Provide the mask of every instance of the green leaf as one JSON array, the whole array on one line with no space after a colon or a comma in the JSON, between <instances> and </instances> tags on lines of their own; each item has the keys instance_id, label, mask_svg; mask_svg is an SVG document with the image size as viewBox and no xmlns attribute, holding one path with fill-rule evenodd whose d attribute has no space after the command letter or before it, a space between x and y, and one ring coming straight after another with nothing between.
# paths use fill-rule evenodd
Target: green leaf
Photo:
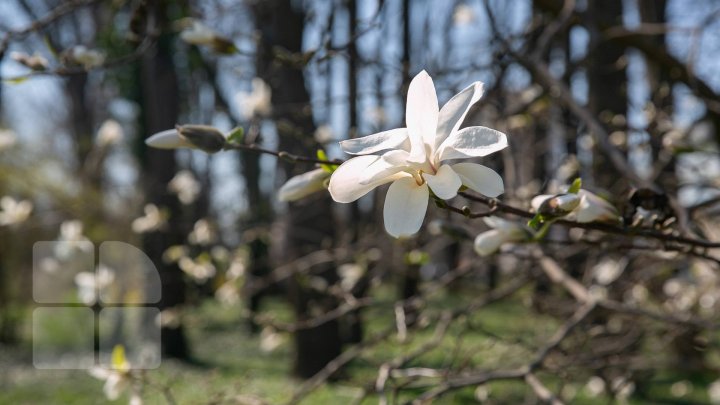
<instances>
[{"instance_id":1,"label":"green leaf","mask_svg":"<svg viewBox=\"0 0 720 405\"><path fill-rule=\"evenodd\" d=\"M582 185L582 183L581 178L576 178L573 182L568 190L568 193L573 194L577 194L579 191Z\"/></svg>"},{"instance_id":2,"label":"green leaf","mask_svg":"<svg viewBox=\"0 0 720 405\"><path fill-rule=\"evenodd\" d=\"M230 132L227 138L228 143L241 144L244 138L244 128L240 126L233 128Z\"/></svg>"},{"instance_id":3,"label":"green leaf","mask_svg":"<svg viewBox=\"0 0 720 405\"><path fill-rule=\"evenodd\" d=\"M545 217L541 214L537 213L532 219L528 221L527 225L534 230L539 228L541 224L545 221Z\"/></svg>"},{"instance_id":4,"label":"green leaf","mask_svg":"<svg viewBox=\"0 0 720 405\"><path fill-rule=\"evenodd\" d=\"M330 164L320 164L321 168L327 172L332 174L336 169L337 169L338 165ZM316 153L317 158L318 160L329 161L329 160L324 150L320 149L318 149Z\"/></svg>"}]
</instances>

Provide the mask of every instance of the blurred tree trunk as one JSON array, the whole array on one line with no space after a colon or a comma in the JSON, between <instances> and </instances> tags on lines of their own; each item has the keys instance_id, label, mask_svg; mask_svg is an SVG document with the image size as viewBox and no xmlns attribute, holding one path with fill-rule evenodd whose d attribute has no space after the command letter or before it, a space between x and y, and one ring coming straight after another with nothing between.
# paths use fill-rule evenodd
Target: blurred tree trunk
<instances>
[{"instance_id":1,"label":"blurred tree trunk","mask_svg":"<svg viewBox=\"0 0 720 405\"><path fill-rule=\"evenodd\" d=\"M606 28L623 25L622 14L623 8L621 0L590 0L588 3L587 24L590 34L591 47L588 59L588 71L587 75L589 88L588 97L588 107L606 126L610 125L615 117L620 116L625 117L627 112L627 81L625 52L624 48L604 39L602 33ZM597 186L611 189L619 179L625 179L624 173L619 173L603 154L596 152L593 156L593 180Z\"/></svg>"},{"instance_id":2,"label":"blurred tree trunk","mask_svg":"<svg viewBox=\"0 0 720 405\"><path fill-rule=\"evenodd\" d=\"M314 128L310 105L310 98L305 86L303 69L305 64L301 58L305 13L295 6L300 4L290 0L273 0L257 3L255 9L257 26L262 29L262 44L259 50L258 73L270 84L280 149L292 153L307 155L314 155L314 142L312 136ZM289 261L332 246L335 233L329 194L322 193L295 203L291 203L287 213L274 222L272 236L274 256ZM299 330L294 333L295 350L293 372L297 377L310 378L341 353L341 342L339 321L335 319L318 326ZM329 262L311 266L307 273L294 275L290 281L290 300L293 306L297 321L307 320L337 307L339 301L326 291L315 289L310 285L313 278L322 279L328 286L338 281L334 263ZM279 160L278 171L287 177L308 170L307 166L296 167Z\"/></svg>"},{"instance_id":3,"label":"blurred tree trunk","mask_svg":"<svg viewBox=\"0 0 720 405\"><path fill-rule=\"evenodd\" d=\"M170 246L185 243L185 230L181 220L181 212L178 200L167 191L167 185L176 172L175 152L145 148L141 159L143 166L143 185L147 202L169 211L170 218L166 227L157 231L146 233L143 239L143 250L158 267L162 284L162 298L160 304L160 310L175 307L185 302L185 285L182 271L175 265L164 264L162 257L165 250ZM148 135L174 127L178 120L179 106L178 82L172 56L172 37L168 35L160 36L154 51L144 54L140 62L139 83L139 93L143 116L140 132ZM162 346L164 355L187 360L190 355L189 348L182 324L175 328L162 327ZM153 11L160 26L167 24L166 6L165 2L154 3Z\"/></svg>"},{"instance_id":4,"label":"blurred tree trunk","mask_svg":"<svg viewBox=\"0 0 720 405\"><path fill-rule=\"evenodd\" d=\"M648 86L651 90L651 101L654 105L656 114L655 118L649 125L654 165L665 159L665 163L657 179L665 192L673 196L677 195L678 181L675 169L676 160L670 151L663 148L662 137L662 128L658 128L657 124L664 122L672 122L673 109L672 86L671 72L668 66L659 63L655 60L646 57ZM683 369L700 371L707 370L704 349L698 343L702 329L690 326L686 326L672 338L672 346L678 366ZM639 0L639 7L640 15L643 23L658 24L666 24L667 0ZM665 33L650 37L656 46L668 52ZM691 266L686 261L685 266Z\"/></svg>"}]
</instances>

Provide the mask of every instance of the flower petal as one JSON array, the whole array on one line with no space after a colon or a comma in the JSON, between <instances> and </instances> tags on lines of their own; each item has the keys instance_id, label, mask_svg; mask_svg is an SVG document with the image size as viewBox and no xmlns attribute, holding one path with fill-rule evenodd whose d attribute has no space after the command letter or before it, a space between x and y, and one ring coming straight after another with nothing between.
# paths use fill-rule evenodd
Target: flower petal
<instances>
[{"instance_id":1,"label":"flower petal","mask_svg":"<svg viewBox=\"0 0 720 405\"><path fill-rule=\"evenodd\" d=\"M543 202L555 196L553 195L538 195L531 200L531 205L532 209L536 212L538 211Z\"/></svg>"},{"instance_id":2,"label":"flower petal","mask_svg":"<svg viewBox=\"0 0 720 405\"><path fill-rule=\"evenodd\" d=\"M413 177L404 177L393 182L388 191L384 205L384 220L386 231L391 235L397 238L405 236L409 236L419 231L424 219L427 210L429 193L427 184L418 185Z\"/></svg>"},{"instance_id":3,"label":"flower petal","mask_svg":"<svg viewBox=\"0 0 720 405\"><path fill-rule=\"evenodd\" d=\"M425 160L427 154L426 145L431 149L434 144L438 121L439 110L437 98L434 85L431 77L424 70L414 77L409 86L407 98L406 113L406 120L409 137L410 137L412 161L420 162Z\"/></svg>"},{"instance_id":4,"label":"flower petal","mask_svg":"<svg viewBox=\"0 0 720 405\"><path fill-rule=\"evenodd\" d=\"M442 165L435 175L423 174L423 177L432 191L440 198L446 200L456 196L459 188L462 186L462 180L449 165Z\"/></svg>"},{"instance_id":5,"label":"flower petal","mask_svg":"<svg viewBox=\"0 0 720 405\"><path fill-rule=\"evenodd\" d=\"M407 160L409 156L409 152L402 150L393 150L387 152L381 156L381 158L370 164L359 178L361 184L369 184L378 180L395 174L402 171L408 167Z\"/></svg>"},{"instance_id":6,"label":"flower petal","mask_svg":"<svg viewBox=\"0 0 720 405\"><path fill-rule=\"evenodd\" d=\"M496 252L505 241L505 235L501 230L493 229L480 234L475 238L473 248L481 256L487 256Z\"/></svg>"},{"instance_id":7,"label":"flower petal","mask_svg":"<svg viewBox=\"0 0 720 405\"><path fill-rule=\"evenodd\" d=\"M155 134L146 139L145 142L148 146L155 148L164 149L193 148L193 145L184 139L180 137L178 131L175 129L170 129Z\"/></svg>"},{"instance_id":8,"label":"flower petal","mask_svg":"<svg viewBox=\"0 0 720 405\"><path fill-rule=\"evenodd\" d=\"M345 203L353 202L363 196L376 187L380 185L391 181L397 178L396 176L391 176L366 184L361 184L360 179L367 167L382 157L371 155L359 156L348 160L342 164L335 170L331 176L328 189L332 197L336 202Z\"/></svg>"},{"instance_id":9,"label":"flower petal","mask_svg":"<svg viewBox=\"0 0 720 405\"><path fill-rule=\"evenodd\" d=\"M437 149L450 134L458 130L465 118L471 106L477 102L482 97L484 90L484 86L482 82L475 82L454 96L440 109L437 129L434 147Z\"/></svg>"},{"instance_id":10,"label":"flower petal","mask_svg":"<svg viewBox=\"0 0 720 405\"><path fill-rule=\"evenodd\" d=\"M409 149L410 145L408 137L408 132L407 128L398 128L358 138L341 141L340 145L344 152L355 155L371 154L377 152L390 149Z\"/></svg>"},{"instance_id":11,"label":"flower petal","mask_svg":"<svg viewBox=\"0 0 720 405\"><path fill-rule=\"evenodd\" d=\"M324 182L331 174L323 169L316 169L291 178L278 190L278 199L281 201L296 201L303 198L324 188Z\"/></svg>"},{"instance_id":12,"label":"flower petal","mask_svg":"<svg viewBox=\"0 0 720 405\"><path fill-rule=\"evenodd\" d=\"M452 169L461 177L462 184L475 191L489 197L496 197L503 193L504 189L503 181L499 174L487 167L479 164L471 163L459 163L452 166Z\"/></svg>"},{"instance_id":13,"label":"flower petal","mask_svg":"<svg viewBox=\"0 0 720 405\"><path fill-rule=\"evenodd\" d=\"M585 190L580 190L578 193L581 198L580 204L576 209L576 221L583 223L601 221L611 222L613 221L617 222L619 219L619 215L616 208L607 201L593 193Z\"/></svg>"},{"instance_id":14,"label":"flower petal","mask_svg":"<svg viewBox=\"0 0 720 405\"><path fill-rule=\"evenodd\" d=\"M503 149L508 146L506 135L498 131L485 127L475 126L462 129L449 135L440 147L438 151L438 160L441 161L448 159L453 159L486 156Z\"/></svg>"}]
</instances>

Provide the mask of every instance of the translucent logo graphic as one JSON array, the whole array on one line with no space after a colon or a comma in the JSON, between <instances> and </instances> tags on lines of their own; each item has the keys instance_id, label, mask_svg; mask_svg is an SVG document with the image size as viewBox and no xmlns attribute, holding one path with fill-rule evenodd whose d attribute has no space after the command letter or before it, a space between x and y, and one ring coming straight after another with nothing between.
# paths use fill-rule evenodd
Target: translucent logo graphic
<instances>
[{"instance_id":1,"label":"translucent logo graphic","mask_svg":"<svg viewBox=\"0 0 720 405\"><path fill-rule=\"evenodd\" d=\"M152 369L160 366L160 312L157 305L161 298L161 287L159 274L152 262L142 251L127 243L114 241L103 242L99 247L97 265L95 259L95 247L90 241L45 241L35 243L33 247L33 298L37 305L33 312L33 362L37 369L88 369L98 366L111 369L113 348L120 346L124 348L127 360L133 369Z\"/></svg>"}]
</instances>

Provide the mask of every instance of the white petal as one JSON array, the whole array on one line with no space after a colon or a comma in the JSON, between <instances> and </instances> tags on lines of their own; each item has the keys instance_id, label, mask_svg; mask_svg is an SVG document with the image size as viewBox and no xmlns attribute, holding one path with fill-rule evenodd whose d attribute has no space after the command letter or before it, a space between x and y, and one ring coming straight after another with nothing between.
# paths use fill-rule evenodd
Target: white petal
<instances>
[{"instance_id":1,"label":"white petal","mask_svg":"<svg viewBox=\"0 0 720 405\"><path fill-rule=\"evenodd\" d=\"M359 155L370 154L381 151L391 149L400 149L407 148L409 151L409 145L408 132L407 128L398 128L358 138L341 141L340 145L344 152L350 154Z\"/></svg>"},{"instance_id":2,"label":"white petal","mask_svg":"<svg viewBox=\"0 0 720 405\"><path fill-rule=\"evenodd\" d=\"M535 212L537 212L539 208L545 200L549 199L554 197L554 195L538 195L531 200L531 206Z\"/></svg>"},{"instance_id":3,"label":"white petal","mask_svg":"<svg viewBox=\"0 0 720 405\"><path fill-rule=\"evenodd\" d=\"M486 127L476 126L462 129L449 135L448 137L438 149L438 161L449 159L453 159L486 156L503 149L508 146L506 135L498 131Z\"/></svg>"},{"instance_id":4,"label":"white petal","mask_svg":"<svg viewBox=\"0 0 720 405\"><path fill-rule=\"evenodd\" d=\"M576 220L583 223L599 221L618 221L619 215L617 209L608 202L595 194L585 190L580 190L578 194L581 196L581 201L576 210L577 216Z\"/></svg>"},{"instance_id":5,"label":"white petal","mask_svg":"<svg viewBox=\"0 0 720 405\"><path fill-rule=\"evenodd\" d=\"M459 188L462 186L462 180L449 165L442 165L435 175L423 174L424 179L426 180L431 190L441 199L449 199L455 197Z\"/></svg>"},{"instance_id":6,"label":"white petal","mask_svg":"<svg viewBox=\"0 0 720 405\"><path fill-rule=\"evenodd\" d=\"M369 184L402 171L408 167L407 160L409 157L409 152L402 150L392 150L382 155L381 158L372 163L365 169L363 174L360 177L360 183L364 185Z\"/></svg>"},{"instance_id":7,"label":"white petal","mask_svg":"<svg viewBox=\"0 0 720 405\"><path fill-rule=\"evenodd\" d=\"M194 148L191 144L179 136L178 132L174 129L167 130L157 133L146 139L145 142L148 146L155 148L163 149Z\"/></svg>"},{"instance_id":8,"label":"white petal","mask_svg":"<svg viewBox=\"0 0 720 405\"><path fill-rule=\"evenodd\" d=\"M495 229L481 233L474 239L474 250L481 256L487 256L496 252L505 241L503 232Z\"/></svg>"},{"instance_id":9,"label":"white petal","mask_svg":"<svg viewBox=\"0 0 720 405\"><path fill-rule=\"evenodd\" d=\"M291 178L278 190L278 199L281 201L295 201L305 197L324 188L324 182L331 174L322 169L316 169Z\"/></svg>"},{"instance_id":10,"label":"white petal","mask_svg":"<svg viewBox=\"0 0 720 405\"><path fill-rule=\"evenodd\" d=\"M504 192L504 186L503 181L499 174L487 167L479 164L471 163L459 163L452 166L453 170L460 176L463 185L477 192L489 197L496 197Z\"/></svg>"},{"instance_id":11,"label":"white petal","mask_svg":"<svg viewBox=\"0 0 720 405\"><path fill-rule=\"evenodd\" d=\"M427 210L429 193L427 184L418 185L414 178L410 177L403 177L392 183L387 193L384 205L384 220L386 231L391 235L397 238L405 236L409 236L418 232L422 224Z\"/></svg>"},{"instance_id":12,"label":"white petal","mask_svg":"<svg viewBox=\"0 0 720 405\"><path fill-rule=\"evenodd\" d=\"M483 82L475 82L454 96L441 108L439 113L438 124L434 148L438 148L447 137L453 132L457 131L464 120L471 106L477 102L483 95Z\"/></svg>"},{"instance_id":13,"label":"white petal","mask_svg":"<svg viewBox=\"0 0 720 405\"><path fill-rule=\"evenodd\" d=\"M411 81L408 91L406 109L406 120L411 146L412 161L420 162L424 160L427 153L426 144L430 150L434 145L437 127L439 110L437 98L432 78L423 70Z\"/></svg>"},{"instance_id":14,"label":"white petal","mask_svg":"<svg viewBox=\"0 0 720 405\"><path fill-rule=\"evenodd\" d=\"M331 176L328 189L332 197L336 202L345 203L353 202L363 196L376 187L393 180L397 177L392 176L367 184L360 184L360 179L369 165L382 157L369 155L367 156L359 156L348 160L342 164L335 170Z\"/></svg>"}]
</instances>

